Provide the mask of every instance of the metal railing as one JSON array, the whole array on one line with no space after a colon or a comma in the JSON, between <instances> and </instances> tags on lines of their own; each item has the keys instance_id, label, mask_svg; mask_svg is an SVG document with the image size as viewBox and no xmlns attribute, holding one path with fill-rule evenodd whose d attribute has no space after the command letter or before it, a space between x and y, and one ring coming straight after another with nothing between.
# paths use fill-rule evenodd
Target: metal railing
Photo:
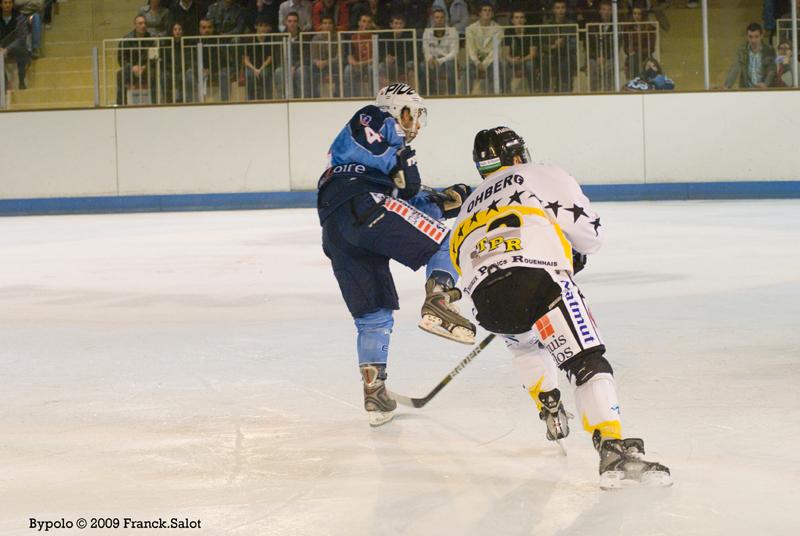
<instances>
[{"instance_id":1,"label":"metal railing","mask_svg":"<svg viewBox=\"0 0 800 536\"><path fill-rule=\"evenodd\" d=\"M638 77L642 74L644 64L649 57L660 59L659 23L655 21L644 21L642 22L618 22L618 41L620 60L620 73L626 81ZM585 33L588 88L589 92L609 92L616 91L614 63L614 38L613 25L609 23L587 23Z\"/></svg>"},{"instance_id":2,"label":"metal railing","mask_svg":"<svg viewBox=\"0 0 800 536\"><path fill-rule=\"evenodd\" d=\"M103 41L102 52L102 79L103 103L107 106L115 105L120 106L160 104L175 102L165 89L177 79L174 67L175 45L172 38L149 38L109 39Z\"/></svg>"}]
</instances>

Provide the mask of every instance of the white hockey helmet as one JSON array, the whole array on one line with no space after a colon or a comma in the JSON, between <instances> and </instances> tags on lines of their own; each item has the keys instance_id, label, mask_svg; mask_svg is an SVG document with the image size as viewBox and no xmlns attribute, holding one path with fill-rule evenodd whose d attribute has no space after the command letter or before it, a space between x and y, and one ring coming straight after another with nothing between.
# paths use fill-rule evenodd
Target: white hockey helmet
<instances>
[{"instance_id":1,"label":"white hockey helmet","mask_svg":"<svg viewBox=\"0 0 800 536\"><path fill-rule=\"evenodd\" d=\"M419 128L427 125L427 108L421 96L412 88L404 83L395 83L388 86L381 88L376 97L375 105L391 114L404 132L408 141L412 140L417 134ZM407 127L403 124L402 113L406 109L408 110L412 119L411 124Z\"/></svg>"}]
</instances>

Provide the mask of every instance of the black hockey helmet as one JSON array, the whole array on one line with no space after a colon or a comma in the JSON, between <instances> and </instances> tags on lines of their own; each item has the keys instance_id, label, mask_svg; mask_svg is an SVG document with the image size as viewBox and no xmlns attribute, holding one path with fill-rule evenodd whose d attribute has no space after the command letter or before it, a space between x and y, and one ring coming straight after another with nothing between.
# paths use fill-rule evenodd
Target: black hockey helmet
<instances>
[{"instance_id":1,"label":"black hockey helmet","mask_svg":"<svg viewBox=\"0 0 800 536\"><path fill-rule=\"evenodd\" d=\"M508 127L500 126L494 128L482 130L477 133L474 140L473 159L479 172L484 177L503 166L515 165L514 158L519 156L523 163L529 163L531 160L529 152L522 137Z\"/></svg>"}]
</instances>

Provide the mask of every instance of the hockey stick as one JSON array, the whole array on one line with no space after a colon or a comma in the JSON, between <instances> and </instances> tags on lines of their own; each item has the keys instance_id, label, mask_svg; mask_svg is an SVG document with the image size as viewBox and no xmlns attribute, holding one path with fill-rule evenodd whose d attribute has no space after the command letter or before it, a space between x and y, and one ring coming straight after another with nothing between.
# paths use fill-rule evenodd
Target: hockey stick
<instances>
[{"instance_id":1,"label":"hockey stick","mask_svg":"<svg viewBox=\"0 0 800 536\"><path fill-rule=\"evenodd\" d=\"M429 394L422 398L414 398L401 395L388 391L389 396L401 404L409 407L422 408L440 391L495 338L495 334L491 333L485 338L432 390Z\"/></svg>"}]
</instances>

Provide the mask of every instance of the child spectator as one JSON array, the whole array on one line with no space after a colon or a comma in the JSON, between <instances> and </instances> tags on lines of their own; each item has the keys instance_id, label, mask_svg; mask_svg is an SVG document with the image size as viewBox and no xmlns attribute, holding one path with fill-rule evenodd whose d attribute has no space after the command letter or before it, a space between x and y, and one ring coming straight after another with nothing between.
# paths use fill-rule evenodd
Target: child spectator
<instances>
[{"instance_id":1,"label":"child spectator","mask_svg":"<svg viewBox=\"0 0 800 536\"><path fill-rule=\"evenodd\" d=\"M775 52L771 46L763 42L761 25L757 23L751 23L747 28L747 43L741 45L737 51L735 60L726 78L724 86L727 89L731 88L738 79L740 88L766 88L773 85L776 77Z\"/></svg>"},{"instance_id":2,"label":"child spectator","mask_svg":"<svg viewBox=\"0 0 800 536\"><path fill-rule=\"evenodd\" d=\"M778 53L775 59L776 67L775 87L793 87L794 84L792 72L792 47L790 41L781 41L778 47Z\"/></svg>"}]
</instances>

